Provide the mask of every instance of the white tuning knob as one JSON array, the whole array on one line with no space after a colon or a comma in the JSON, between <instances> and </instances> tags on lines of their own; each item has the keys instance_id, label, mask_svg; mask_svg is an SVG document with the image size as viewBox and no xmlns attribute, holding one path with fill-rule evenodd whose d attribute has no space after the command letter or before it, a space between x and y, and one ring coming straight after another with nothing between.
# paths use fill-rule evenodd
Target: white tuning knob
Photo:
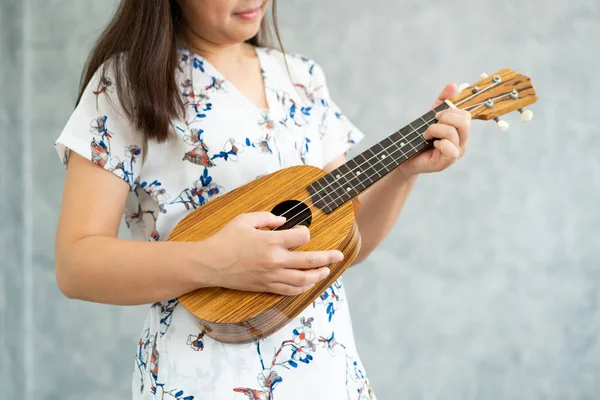
<instances>
[{"instance_id":1,"label":"white tuning knob","mask_svg":"<svg viewBox=\"0 0 600 400\"><path fill-rule=\"evenodd\" d=\"M503 120L498 120L500 119L496 118L497 126L500 130L504 131L508 130L509 126L510 126L509 123Z\"/></svg>"},{"instance_id":2,"label":"white tuning knob","mask_svg":"<svg viewBox=\"0 0 600 400\"><path fill-rule=\"evenodd\" d=\"M484 79L488 77L488 73L487 75L485 72L481 74L480 77L482 79Z\"/></svg>"},{"instance_id":3,"label":"white tuning knob","mask_svg":"<svg viewBox=\"0 0 600 400\"><path fill-rule=\"evenodd\" d=\"M531 120L533 116L533 112L530 110L519 110L519 111L521 114L520 118L521 122L525 123L530 121Z\"/></svg>"},{"instance_id":4,"label":"white tuning knob","mask_svg":"<svg viewBox=\"0 0 600 400\"><path fill-rule=\"evenodd\" d=\"M458 88L458 93L460 93L468 87L471 85L468 83L462 83L458 86L457 90Z\"/></svg>"}]
</instances>

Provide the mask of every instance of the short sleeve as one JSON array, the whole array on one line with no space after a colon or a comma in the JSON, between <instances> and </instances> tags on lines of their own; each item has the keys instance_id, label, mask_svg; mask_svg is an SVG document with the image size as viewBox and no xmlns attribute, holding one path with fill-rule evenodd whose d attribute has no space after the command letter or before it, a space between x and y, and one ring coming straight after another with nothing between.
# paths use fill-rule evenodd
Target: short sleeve
<instances>
[{"instance_id":1,"label":"short sleeve","mask_svg":"<svg viewBox=\"0 0 600 400\"><path fill-rule=\"evenodd\" d=\"M94 75L87 86L77 106L54 145L66 168L70 151L74 151L103 169L114 174L129 184L132 191L137 184L142 162L142 151L143 137L136 129L134 125L126 115L121 106L110 68L107 68L106 74L102 76L102 67Z\"/></svg>"},{"instance_id":2,"label":"short sleeve","mask_svg":"<svg viewBox=\"0 0 600 400\"><path fill-rule=\"evenodd\" d=\"M324 73L321 67L317 64L313 64L310 70L312 77L312 86L315 96L315 102L320 103L322 113L320 116L319 128L324 166L338 157L345 154L353 147L364 138L364 134L346 117L331 98L326 82Z\"/></svg>"}]
</instances>

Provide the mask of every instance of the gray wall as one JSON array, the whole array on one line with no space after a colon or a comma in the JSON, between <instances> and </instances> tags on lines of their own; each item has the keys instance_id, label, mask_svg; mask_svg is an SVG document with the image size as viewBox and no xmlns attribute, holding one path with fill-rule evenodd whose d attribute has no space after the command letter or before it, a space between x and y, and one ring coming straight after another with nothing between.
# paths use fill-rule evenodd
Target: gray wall
<instances>
[{"instance_id":1,"label":"gray wall","mask_svg":"<svg viewBox=\"0 0 600 400\"><path fill-rule=\"evenodd\" d=\"M597 125L600 49L600 3L596 0L421 1L417 0L347 1L298 0L280 3L280 17L286 49L312 56L325 68L333 95L341 107L369 136L361 148L374 143L422 113L447 81L475 81L483 70L489 73L506 66L532 77L540 99L532 122L523 126L514 114L506 117L514 126L504 134L491 123L475 122L467 156L446 173L422 176L393 232L365 264L346 273L346 281L359 349L379 399L600 399L600 245L600 146ZM0 398L5 399L127 399L135 345L145 308L120 308L65 300L58 291L54 278L53 245L64 174L52 145L71 112L84 56L114 7L115 1L3 0L0 4L0 176L2 228L0 287Z\"/></svg>"}]
</instances>

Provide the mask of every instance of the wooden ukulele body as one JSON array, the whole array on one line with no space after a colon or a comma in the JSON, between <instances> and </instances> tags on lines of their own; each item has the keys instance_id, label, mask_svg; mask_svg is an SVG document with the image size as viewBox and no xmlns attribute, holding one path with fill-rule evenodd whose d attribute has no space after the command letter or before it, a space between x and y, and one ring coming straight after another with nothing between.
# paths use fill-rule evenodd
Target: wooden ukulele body
<instances>
[{"instance_id":1,"label":"wooden ukulele body","mask_svg":"<svg viewBox=\"0 0 600 400\"><path fill-rule=\"evenodd\" d=\"M294 207L286 216L289 220L284 226L297 223L308 216L311 238L309 244L293 249L298 251L339 249L345 256L343 261L329 266L331 273L307 292L296 296L286 296L270 293L248 292L215 287L199 289L179 297L180 304L196 317L205 334L219 341L229 343L242 343L263 338L279 330L306 308L332 284L343 273L356 257L360 248L360 237L354 218L352 202L345 203L331 213L326 214L313 205L306 187L327 174L323 170L310 166L294 166L266 175L213 200L193 211L180 221L169 236L168 241L199 241L215 234L236 216L241 214L262 211L269 211L279 215L287 209ZM304 214L295 220L290 217L299 213L303 208Z\"/></svg>"}]
</instances>

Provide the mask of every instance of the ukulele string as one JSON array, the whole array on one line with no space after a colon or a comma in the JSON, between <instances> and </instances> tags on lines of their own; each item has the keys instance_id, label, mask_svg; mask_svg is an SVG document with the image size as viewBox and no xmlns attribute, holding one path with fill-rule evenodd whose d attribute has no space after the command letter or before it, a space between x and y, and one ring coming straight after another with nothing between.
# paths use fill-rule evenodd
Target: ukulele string
<instances>
[{"instance_id":1,"label":"ukulele string","mask_svg":"<svg viewBox=\"0 0 600 400\"><path fill-rule=\"evenodd\" d=\"M416 137L407 142L409 144L418 138L422 138L422 135L418 134L417 130L436 120L433 118L412 131L408 134L417 133ZM379 160L366 169L374 168L376 164L383 161L383 159L379 158L380 153L374 155L353 169L355 169L372 160L377 157ZM501 82L498 82L481 91L466 98L454 106L458 107L459 106L473 97L490 88L499 84ZM463 108L465 110L470 111L483 105L488 100ZM308 197L285 212L280 216L284 216L288 213L312 197ZM335 182L332 182L327 185L313 194L313 196L330 187ZM342 197L342 195L338 195L333 201L326 204L325 206L327 206L334 203ZM495 100L511 95L509 93L492 98ZM292 228L300 224L312 216L309 216L305 218L291 227ZM353 172L351 170L338 178L338 180ZM302 214L302 211L289 218L286 219L292 219ZM400 147L387 154L391 155L400 150ZM358 183L363 184L368 179L377 174L373 174L366 179ZM384 152L395 144L393 144L383 149ZM317 208L315 212L323 212L321 209ZM308 206L309 210L316 205ZM273 231L278 228L274 228L270 230Z\"/></svg>"},{"instance_id":2,"label":"ukulele string","mask_svg":"<svg viewBox=\"0 0 600 400\"><path fill-rule=\"evenodd\" d=\"M482 101L484 102L477 103L464 108L464 110L471 112L483 106L487 101ZM497 100L506 97L510 96L510 94L504 94L492 98L492 100ZM332 202L325 204L325 206L335 203L337 200L341 199L343 195L338 195ZM370 158L358 166L359 167L365 163L382 154L381 153L375 154ZM436 119L432 119L414 130L412 133L416 132L417 130L435 120ZM314 193L316 194L327 188L335 182L331 182L331 183ZM377 163L382 161L384 159L378 159L378 161L371 166L365 169L367 170L374 167ZM473 95L457 104L458 106L473 97ZM290 212L295 208L300 205L298 204L293 207L285 212L283 214ZM406 143L410 144L418 137L423 137L419 135ZM337 179L344 177L353 171L351 170L346 173L338 178ZM364 185L365 180L358 182L358 184ZM401 149L397 149L388 154L392 155L396 151ZM383 153L384 152L392 146L387 146L389 147L383 149ZM291 217L294 218L302 213L299 213ZM304 219L298 223L301 223L307 219ZM303 202L309 199L311 199L307 197ZM370 178L374 175L372 175L367 178ZM318 212L322 210L317 209ZM313 206L309 206L309 210L310 208Z\"/></svg>"},{"instance_id":3,"label":"ukulele string","mask_svg":"<svg viewBox=\"0 0 600 400\"><path fill-rule=\"evenodd\" d=\"M281 216L285 216L285 214L291 211L295 208L299 206L299 204L304 204L305 201L310 199L310 197L301 202L301 203L297 204L288 210L284 212ZM314 214L321 213L325 213L319 208L316 208L315 204L308 206L309 210L315 206ZM289 228L292 228L301 224L312 216L313 214L311 214ZM372 177L378 174L375 168L375 172L373 175L369 175L365 180L359 182L358 184L362 184ZM332 201L324 205L327 206L333 204L343 196L339 195ZM286 216L286 219L291 220L302 214L302 210L300 212L294 215L288 219ZM382 161L381 159L377 159L379 160L365 170L367 170L375 167L377 163ZM415 138L407 142L409 144L418 137L423 137L418 134ZM316 194L330 186L330 184L321 189L314 194ZM345 174L341 176L342 178L348 174ZM270 230L273 231L278 228L274 228ZM434 120L427 121L426 124ZM355 188L348 183L353 189ZM390 153L391 156L396 150L394 152ZM376 157L376 155L371 158L371 159ZM366 161L365 162L369 161L370 159Z\"/></svg>"},{"instance_id":4,"label":"ukulele string","mask_svg":"<svg viewBox=\"0 0 600 400\"><path fill-rule=\"evenodd\" d=\"M374 174L368 176L367 179L357 182L365 187L364 183L377 174L378 171L374 168L378 163L383 161L383 159L379 159L372 165L365 169L367 170L372 168L376 171ZM479 107L485 102L482 102L465 108L465 110L474 109ZM337 197L330 202L324 205L327 206L335 203L335 202L343 197L343 195L337 195ZM302 223L311 217L311 214L302 220L295 224L290 228L292 228ZM424 124L417 128L411 133L417 132L417 130L435 120L435 118L428 121ZM300 205L300 203L293 207L283 213L282 216L291 211ZM376 153L374 156L359 165L358 167L366 163L374 158L378 158ZM327 188L333 184L333 182L314 193L316 194ZM409 144L419 137L422 138L421 134L417 136L411 140L407 142ZM292 219L302 214L302 211L289 218L287 219ZM346 176L353 171L350 171L336 179L339 179ZM316 208L315 213L319 212L323 213L322 209ZM399 148L389 153L391 155L400 150ZM309 210L313 207L317 207L314 204L310 206L308 206ZM498 99L507 95L503 95L493 99ZM389 146L383 150L384 152L392 146ZM351 189L355 189L355 186L350 185ZM302 201L303 204L305 201L310 199L310 197ZM278 228L273 228L272 231Z\"/></svg>"},{"instance_id":5,"label":"ukulele string","mask_svg":"<svg viewBox=\"0 0 600 400\"><path fill-rule=\"evenodd\" d=\"M465 110L469 110L471 113L475 109L482 107L485 102L481 102L470 106L465 108ZM365 186L364 183L377 174L377 169L374 174L369 176L362 181L357 183ZM338 195L332 202L326 203L325 207L326 206L333 204L338 200L342 198L342 195ZM292 228L300 224L310 218L311 218L311 214L292 226ZM494 98L494 100L505 97L510 95L502 95ZM317 208L315 210L315 214L318 212L325 213L321 209ZM302 214L300 212L295 215L290 219L292 219ZM378 163L376 163L366 170L374 167ZM312 207L317 207L314 205L308 207L309 209ZM353 189L356 189L351 185L349 186ZM297 206L287 210L290 211ZM426 123L426 124L434 120L433 119ZM377 161L381 162L382 160Z\"/></svg>"}]
</instances>

